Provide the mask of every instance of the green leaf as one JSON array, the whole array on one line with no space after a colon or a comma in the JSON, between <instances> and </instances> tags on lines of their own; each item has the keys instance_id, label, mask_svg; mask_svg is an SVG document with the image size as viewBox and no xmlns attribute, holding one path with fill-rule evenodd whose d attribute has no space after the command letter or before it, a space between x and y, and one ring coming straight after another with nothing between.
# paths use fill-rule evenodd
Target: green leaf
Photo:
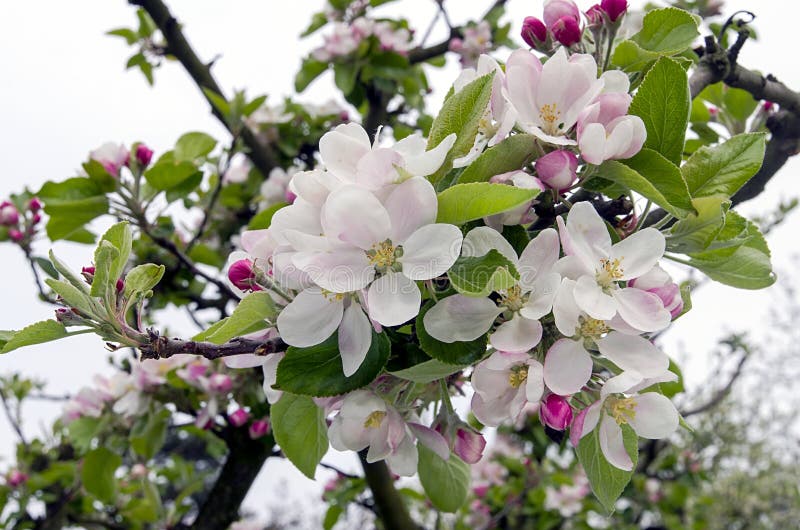
<instances>
[{"instance_id":1,"label":"green leaf","mask_svg":"<svg viewBox=\"0 0 800 530\"><path fill-rule=\"evenodd\" d=\"M648 71L648 63L652 63L660 57L658 53L645 50L635 42L631 40L624 40L617 45L612 56L612 63L627 72Z\"/></svg>"},{"instance_id":2,"label":"green leaf","mask_svg":"<svg viewBox=\"0 0 800 530\"><path fill-rule=\"evenodd\" d=\"M532 134L517 134L506 139L485 151L462 172L458 179L458 183L481 182L487 181L493 176L514 170L518 170L525 166L528 159L532 156L535 138Z\"/></svg>"},{"instance_id":3,"label":"green leaf","mask_svg":"<svg viewBox=\"0 0 800 530\"><path fill-rule=\"evenodd\" d=\"M694 209L687 185L682 176L680 168L668 160L661 154L649 148L643 148L637 155L621 162L635 170L656 188L670 204L682 210L690 212Z\"/></svg>"},{"instance_id":4,"label":"green leaf","mask_svg":"<svg viewBox=\"0 0 800 530\"><path fill-rule=\"evenodd\" d=\"M323 521L323 530L332 530L338 521L341 516L344 512L343 508L337 504L330 505L325 514Z\"/></svg>"},{"instance_id":5,"label":"green leaf","mask_svg":"<svg viewBox=\"0 0 800 530\"><path fill-rule=\"evenodd\" d=\"M27 346L44 343L60 339L68 335L64 326L60 323L54 320L46 320L32 324L13 334L10 338L6 336L7 340L8 339L0 353L7 353L16 349Z\"/></svg>"},{"instance_id":6,"label":"green leaf","mask_svg":"<svg viewBox=\"0 0 800 530\"><path fill-rule=\"evenodd\" d=\"M218 344L222 344L236 337L252 332L255 328L262 329L274 320L278 312L273 300L268 292L264 291L249 293L238 304L231 316L221 321L211 328L195 336L192 340L202 340ZM264 324L262 328L256 326Z\"/></svg>"},{"instance_id":7,"label":"green leaf","mask_svg":"<svg viewBox=\"0 0 800 530\"><path fill-rule=\"evenodd\" d=\"M202 87L205 96L212 105L226 120L230 114L231 108L230 103L219 93L207 87Z\"/></svg>"},{"instance_id":8,"label":"green leaf","mask_svg":"<svg viewBox=\"0 0 800 530\"><path fill-rule=\"evenodd\" d=\"M271 406L270 417L275 439L288 459L304 474L313 480L316 468L328 449L329 445L324 411L316 405L310 397L284 393L278 402Z\"/></svg>"},{"instance_id":9,"label":"green leaf","mask_svg":"<svg viewBox=\"0 0 800 530\"><path fill-rule=\"evenodd\" d=\"M53 241L67 238L75 232L83 229L84 225L99 216L107 213L109 208L108 200L98 183L89 178L81 177L74 177L61 182L48 182L44 184L37 194L45 203L44 210L50 217L46 226L47 235Z\"/></svg>"},{"instance_id":10,"label":"green leaf","mask_svg":"<svg viewBox=\"0 0 800 530\"><path fill-rule=\"evenodd\" d=\"M633 472L620 469L611 465L602 453L599 440L599 426L582 438L576 449L576 455L588 478L593 492L609 514L614 511L614 505L630 480ZM638 438L635 432L627 425L622 426L624 444L635 469L638 462Z\"/></svg>"},{"instance_id":11,"label":"green leaf","mask_svg":"<svg viewBox=\"0 0 800 530\"><path fill-rule=\"evenodd\" d=\"M642 29L630 39L645 50L658 53L673 54L686 50L699 35L697 19L687 11L670 7L671 8L656 9L647 13L642 22Z\"/></svg>"},{"instance_id":12,"label":"green leaf","mask_svg":"<svg viewBox=\"0 0 800 530\"><path fill-rule=\"evenodd\" d=\"M356 372L349 377L345 377L342 367L342 362L338 344L338 333L334 334L324 342L308 348L288 347L285 357L278 364L276 388L293 393L318 397L339 395L366 386L375 379L387 363L390 353L390 343L385 334L372 332L371 344L364 360Z\"/></svg>"},{"instance_id":13,"label":"green leaf","mask_svg":"<svg viewBox=\"0 0 800 530\"><path fill-rule=\"evenodd\" d=\"M418 466L419 477L426 494L436 508L441 511L449 513L454 513L463 505L469 492L471 479L470 466L453 454L445 461L434 452L423 444L418 444L418 451L419 455Z\"/></svg>"},{"instance_id":14,"label":"green leaf","mask_svg":"<svg viewBox=\"0 0 800 530\"><path fill-rule=\"evenodd\" d=\"M393 376L417 383L426 384L446 377L464 369L467 365L457 365L445 363L436 359L432 359L415 365L409 368L390 372Z\"/></svg>"},{"instance_id":15,"label":"green leaf","mask_svg":"<svg viewBox=\"0 0 800 530\"><path fill-rule=\"evenodd\" d=\"M682 253L701 252L707 249L723 228L725 224L725 214L730 206L730 202L720 195L715 197L704 197L693 199L696 212L677 222L672 226L667 242L667 247L669 251Z\"/></svg>"},{"instance_id":16,"label":"green leaf","mask_svg":"<svg viewBox=\"0 0 800 530\"><path fill-rule=\"evenodd\" d=\"M155 189L159 191L169 190L178 186L198 172L197 168L192 162L167 159L161 158L157 163L144 172L144 176L147 182Z\"/></svg>"},{"instance_id":17,"label":"green leaf","mask_svg":"<svg viewBox=\"0 0 800 530\"><path fill-rule=\"evenodd\" d=\"M121 277L130 255L132 247L132 233L128 222L121 222L110 227L102 237L100 242L107 241L112 244L118 252L117 257L111 262L109 271L111 279L115 281Z\"/></svg>"},{"instance_id":18,"label":"green leaf","mask_svg":"<svg viewBox=\"0 0 800 530\"><path fill-rule=\"evenodd\" d=\"M55 268L69 283L82 292L88 294L89 292L89 287L84 278L76 274L55 256L55 255L51 249L49 252L49 257L51 262Z\"/></svg>"},{"instance_id":19,"label":"green leaf","mask_svg":"<svg viewBox=\"0 0 800 530\"><path fill-rule=\"evenodd\" d=\"M97 315L93 306L94 302L92 298L84 291L78 289L68 282L52 279L46 279L45 281L49 287L61 297L66 304L77 309L83 313L90 316Z\"/></svg>"},{"instance_id":20,"label":"green leaf","mask_svg":"<svg viewBox=\"0 0 800 530\"><path fill-rule=\"evenodd\" d=\"M137 33L131 29L127 28L119 28L106 32L106 35L112 36L116 36L120 37L124 39L128 45L132 45L136 43L139 38Z\"/></svg>"},{"instance_id":21,"label":"green leaf","mask_svg":"<svg viewBox=\"0 0 800 530\"><path fill-rule=\"evenodd\" d=\"M602 178L632 190L640 194L676 217L680 218L686 216L690 211L672 203L670 199L683 203L684 199L681 188L682 182L675 182L669 179L661 180L669 175L669 172L659 173L657 182L652 182L628 165L619 161L609 160L599 166L598 173Z\"/></svg>"},{"instance_id":22,"label":"green leaf","mask_svg":"<svg viewBox=\"0 0 800 530\"><path fill-rule=\"evenodd\" d=\"M647 132L645 146L659 152L674 164L680 164L684 146L685 133L689 117L691 102L686 71L677 62L668 58L660 58L648 72L631 103L629 113L640 117L644 122Z\"/></svg>"},{"instance_id":23,"label":"green leaf","mask_svg":"<svg viewBox=\"0 0 800 530\"><path fill-rule=\"evenodd\" d=\"M324 12L317 12L312 15L311 21L309 25L306 30L304 30L300 37L304 37L309 36L328 23L328 15Z\"/></svg>"},{"instance_id":24,"label":"green leaf","mask_svg":"<svg viewBox=\"0 0 800 530\"><path fill-rule=\"evenodd\" d=\"M106 424L103 418L95 418L84 416L70 422L68 426L68 430L71 443L81 451L84 452L90 450L93 439Z\"/></svg>"},{"instance_id":25,"label":"green leaf","mask_svg":"<svg viewBox=\"0 0 800 530\"><path fill-rule=\"evenodd\" d=\"M745 133L733 137L724 143L713 147L703 147L699 149L690 157L682 168L682 172L693 197L703 197L723 194L728 197L736 193L761 167L765 153L766 139L766 133Z\"/></svg>"},{"instance_id":26,"label":"green leaf","mask_svg":"<svg viewBox=\"0 0 800 530\"><path fill-rule=\"evenodd\" d=\"M723 108L735 119L741 122L746 121L758 106L758 101L747 91L742 89L729 87L725 86L724 100Z\"/></svg>"},{"instance_id":27,"label":"green leaf","mask_svg":"<svg viewBox=\"0 0 800 530\"><path fill-rule=\"evenodd\" d=\"M208 134L201 132L190 132L184 134L177 140L174 151L174 158L176 162L191 161L206 156L213 151L217 144L216 140Z\"/></svg>"},{"instance_id":28,"label":"green leaf","mask_svg":"<svg viewBox=\"0 0 800 530\"><path fill-rule=\"evenodd\" d=\"M486 352L487 339L486 335L472 341L462 341L450 343L441 342L430 336L425 329L423 319L428 310L435 304L430 300L421 310L415 322L415 328L420 347L427 355L444 363L454 365L469 365L473 364L485 356Z\"/></svg>"},{"instance_id":29,"label":"green leaf","mask_svg":"<svg viewBox=\"0 0 800 530\"><path fill-rule=\"evenodd\" d=\"M100 447L87 453L83 460L81 471L81 480L85 489L106 504L111 504L116 496L116 482L114 476L115 472L122 462L122 458L115 453L104 447Z\"/></svg>"},{"instance_id":30,"label":"green leaf","mask_svg":"<svg viewBox=\"0 0 800 530\"><path fill-rule=\"evenodd\" d=\"M493 73L478 78L450 97L445 101L441 110L431 126L427 146L429 150L437 146L449 135L455 133L457 138L455 143L449 152L441 168L428 178L435 183L445 176L451 170L453 159L465 156L472 148L478 131L479 123L489 103L492 89Z\"/></svg>"},{"instance_id":31,"label":"green leaf","mask_svg":"<svg viewBox=\"0 0 800 530\"><path fill-rule=\"evenodd\" d=\"M460 256L447 273L452 286L461 294L474 297L484 297L495 291L503 290L513 287L519 281L519 274L514 264L496 250L492 249L486 254L479 257Z\"/></svg>"},{"instance_id":32,"label":"green leaf","mask_svg":"<svg viewBox=\"0 0 800 530\"><path fill-rule=\"evenodd\" d=\"M96 249L94 255L95 270L90 292L91 296L96 297L105 298L109 292L113 292L116 288L116 277L112 277L112 267L119 256L119 252L112 243L106 240L101 240Z\"/></svg>"},{"instance_id":33,"label":"green leaf","mask_svg":"<svg viewBox=\"0 0 800 530\"><path fill-rule=\"evenodd\" d=\"M537 189L528 189L502 184L497 184L485 182L475 182L473 183L457 184L445 190L438 194L438 209L437 222L461 225L469 221L504 212L512 209L534 199L541 191Z\"/></svg>"},{"instance_id":34,"label":"green leaf","mask_svg":"<svg viewBox=\"0 0 800 530\"><path fill-rule=\"evenodd\" d=\"M725 248L692 254L688 264L703 272L711 279L734 287L753 290L768 287L776 281L776 277L772 270L770 256L763 237L753 237L735 250L732 254Z\"/></svg>"},{"instance_id":35,"label":"green leaf","mask_svg":"<svg viewBox=\"0 0 800 530\"><path fill-rule=\"evenodd\" d=\"M295 78L295 91L299 93L304 91L308 86L312 82L328 68L328 63L319 61L309 57L303 61L302 65Z\"/></svg>"},{"instance_id":36,"label":"green leaf","mask_svg":"<svg viewBox=\"0 0 800 530\"><path fill-rule=\"evenodd\" d=\"M131 448L139 455L148 460L154 457L164 444L166 437L169 420L171 415L169 411L164 409L156 413L151 413L139 419L131 431L130 438Z\"/></svg>"},{"instance_id":37,"label":"green leaf","mask_svg":"<svg viewBox=\"0 0 800 530\"><path fill-rule=\"evenodd\" d=\"M162 278L165 272L165 266L149 263L136 266L125 276L125 295L129 296L134 293L141 292L146 292L150 290L158 284Z\"/></svg>"},{"instance_id":38,"label":"green leaf","mask_svg":"<svg viewBox=\"0 0 800 530\"><path fill-rule=\"evenodd\" d=\"M50 261L46 258L37 256L33 256L32 259L46 274L52 278L57 279L59 278L59 274L57 270Z\"/></svg>"},{"instance_id":39,"label":"green leaf","mask_svg":"<svg viewBox=\"0 0 800 530\"><path fill-rule=\"evenodd\" d=\"M346 62L344 63L336 63L334 66L334 80L336 85L345 97L349 95L354 89L356 84L358 71L356 63Z\"/></svg>"}]
</instances>

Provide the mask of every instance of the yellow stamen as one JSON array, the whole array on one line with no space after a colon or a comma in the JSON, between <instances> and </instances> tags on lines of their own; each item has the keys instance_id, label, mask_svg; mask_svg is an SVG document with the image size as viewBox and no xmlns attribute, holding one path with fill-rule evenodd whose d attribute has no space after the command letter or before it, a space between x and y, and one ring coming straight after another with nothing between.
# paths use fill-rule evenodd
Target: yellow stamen
<instances>
[{"instance_id":1,"label":"yellow stamen","mask_svg":"<svg viewBox=\"0 0 800 530\"><path fill-rule=\"evenodd\" d=\"M517 365L519 366L512 367L509 376L509 383L512 388L517 388L521 386L527 380L528 372L528 365Z\"/></svg>"},{"instance_id":2,"label":"yellow stamen","mask_svg":"<svg viewBox=\"0 0 800 530\"><path fill-rule=\"evenodd\" d=\"M607 259L601 259L600 262L601 267L596 273L596 279L598 283L605 288L611 287L613 282L621 280L623 276L624 270L621 264L623 258Z\"/></svg>"},{"instance_id":3,"label":"yellow stamen","mask_svg":"<svg viewBox=\"0 0 800 530\"><path fill-rule=\"evenodd\" d=\"M526 300L519 285L516 285L501 293L501 300L500 305L504 306L513 311L517 311L522 308Z\"/></svg>"},{"instance_id":4,"label":"yellow stamen","mask_svg":"<svg viewBox=\"0 0 800 530\"><path fill-rule=\"evenodd\" d=\"M603 321L588 317L585 318L581 317L579 322L578 333L581 337L588 338L595 340L599 339L604 335L609 332L610 328Z\"/></svg>"},{"instance_id":5,"label":"yellow stamen","mask_svg":"<svg viewBox=\"0 0 800 530\"><path fill-rule=\"evenodd\" d=\"M367 255L371 264L378 268L388 269L396 262L396 249L392 244L390 240L386 240L386 241L373 245L371 250L367 251Z\"/></svg>"},{"instance_id":6,"label":"yellow stamen","mask_svg":"<svg viewBox=\"0 0 800 530\"><path fill-rule=\"evenodd\" d=\"M321 288L321 293L325 299L331 302L338 302L343 300L347 293L335 293Z\"/></svg>"},{"instance_id":7,"label":"yellow stamen","mask_svg":"<svg viewBox=\"0 0 800 530\"><path fill-rule=\"evenodd\" d=\"M632 398L612 398L607 399L606 404L607 410L610 416L615 420L618 425L626 424L635 418L636 412L636 401Z\"/></svg>"},{"instance_id":8,"label":"yellow stamen","mask_svg":"<svg viewBox=\"0 0 800 530\"><path fill-rule=\"evenodd\" d=\"M364 428L379 428L381 424L387 413L384 411L373 411L367 418L364 423Z\"/></svg>"},{"instance_id":9,"label":"yellow stamen","mask_svg":"<svg viewBox=\"0 0 800 530\"><path fill-rule=\"evenodd\" d=\"M559 120L561 116L561 112L557 108L557 104L555 103L543 105L540 109L540 119L542 122L542 129L547 133L553 135L557 134L560 125Z\"/></svg>"}]
</instances>

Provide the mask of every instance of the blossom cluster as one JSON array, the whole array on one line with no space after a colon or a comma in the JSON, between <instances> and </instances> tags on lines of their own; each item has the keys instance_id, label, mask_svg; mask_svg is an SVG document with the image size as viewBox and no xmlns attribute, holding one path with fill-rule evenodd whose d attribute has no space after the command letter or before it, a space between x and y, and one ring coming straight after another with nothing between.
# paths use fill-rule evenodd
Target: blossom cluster
<instances>
[{"instance_id":1,"label":"blossom cluster","mask_svg":"<svg viewBox=\"0 0 800 530\"><path fill-rule=\"evenodd\" d=\"M36 232L38 226L42 219L41 211L43 207L42 203L36 196L27 201L22 209L18 208L17 204L9 200L0 202L0 239L5 236L13 242L23 246L29 244Z\"/></svg>"},{"instance_id":2,"label":"blossom cluster","mask_svg":"<svg viewBox=\"0 0 800 530\"><path fill-rule=\"evenodd\" d=\"M464 28L463 33L463 37L456 37L450 40L449 45L449 50L456 53L460 56L460 61L463 67L474 67L480 56L490 51L493 47L491 25L486 21L482 21L474 25Z\"/></svg>"},{"instance_id":3,"label":"blossom cluster","mask_svg":"<svg viewBox=\"0 0 800 530\"><path fill-rule=\"evenodd\" d=\"M335 22L331 33L325 36L323 45L312 51L311 55L315 59L322 62L327 62L351 55L358 49L362 42L371 37L376 38L382 50L391 51L405 55L412 47L412 34L407 28L397 27L390 22L373 20L366 17L358 17L349 23L343 22Z\"/></svg>"},{"instance_id":4,"label":"blossom cluster","mask_svg":"<svg viewBox=\"0 0 800 530\"><path fill-rule=\"evenodd\" d=\"M573 46L581 42L583 33L581 14L577 5L571 0L545 0L542 20L531 16L524 18L521 34L524 41L533 48L543 52L551 50L555 42L567 47ZM584 14L590 28L598 28L604 26L618 26L622 17L627 11L628 4L626 0L602 0L601 2L590 7Z\"/></svg>"}]
</instances>

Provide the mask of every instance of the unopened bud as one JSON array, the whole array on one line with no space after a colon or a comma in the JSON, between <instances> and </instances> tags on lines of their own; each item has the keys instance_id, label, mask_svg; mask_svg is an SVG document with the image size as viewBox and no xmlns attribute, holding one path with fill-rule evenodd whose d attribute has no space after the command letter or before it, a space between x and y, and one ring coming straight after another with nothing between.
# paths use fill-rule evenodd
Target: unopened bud
<instances>
[{"instance_id":1,"label":"unopened bud","mask_svg":"<svg viewBox=\"0 0 800 530\"><path fill-rule=\"evenodd\" d=\"M534 166L538 177L543 184L550 188L560 192L569 188L577 179L577 172L578 160L576 155L570 151L561 149L549 153L537 159Z\"/></svg>"},{"instance_id":2,"label":"unopened bud","mask_svg":"<svg viewBox=\"0 0 800 530\"><path fill-rule=\"evenodd\" d=\"M143 144L138 144L136 148L136 159L139 164L143 168L147 167L150 163L154 152L145 145Z\"/></svg>"},{"instance_id":3,"label":"unopened bud","mask_svg":"<svg viewBox=\"0 0 800 530\"><path fill-rule=\"evenodd\" d=\"M140 479L146 477L148 473L148 470L146 466L140 463L136 463L138 464L133 465L130 471L130 477L134 479Z\"/></svg>"},{"instance_id":4,"label":"unopened bud","mask_svg":"<svg viewBox=\"0 0 800 530\"><path fill-rule=\"evenodd\" d=\"M8 235L11 240L18 243L22 241L23 240L25 236L24 235L20 230L16 229L11 229L8 231Z\"/></svg>"},{"instance_id":5,"label":"unopened bud","mask_svg":"<svg viewBox=\"0 0 800 530\"><path fill-rule=\"evenodd\" d=\"M588 27L598 27L603 25L605 21L605 13L599 4L595 4L588 9L585 13L586 18L588 22Z\"/></svg>"},{"instance_id":6,"label":"unopened bud","mask_svg":"<svg viewBox=\"0 0 800 530\"><path fill-rule=\"evenodd\" d=\"M547 27L552 31L561 18L569 18L578 23L580 19L580 12L578 6L571 0L547 0L544 5L543 16L544 21Z\"/></svg>"},{"instance_id":7,"label":"unopened bud","mask_svg":"<svg viewBox=\"0 0 800 530\"><path fill-rule=\"evenodd\" d=\"M10 487L16 488L24 484L30 478L27 474L16 469L10 471L7 477L7 482Z\"/></svg>"},{"instance_id":8,"label":"unopened bud","mask_svg":"<svg viewBox=\"0 0 800 530\"><path fill-rule=\"evenodd\" d=\"M557 431L563 431L572 423L573 417L572 409L568 401L565 397L555 394L550 394L545 399L541 405L540 410L540 418L545 425Z\"/></svg>"},{"instance_id":9,"label":"unopened bud","mask_svg":"<svg viewBox=\"0 0 800 530\"><path fill-rule=\"evenodd\" d=\"M538 49L547 43L548 32L546 26L542 21L535 17L530 16L525 18L522 25L521 36L524 42L532 48Z\"/></svg>"},{"instance_id":10,"label":"unopened bud","mask_svg":"<svg viewBox=\"0 0 800 530\"><path fill-rule=\"evenodd\" d=\"M582 32L578 21L570 17L562 17L555 22L551 29L554 39L567 48L581 41Z\"/></svg>"},{"instance_id":11,"label":"unopened bud","mask_svg":"<svg viewBox=\"0 0 800 530\"><path fill-rule=\"evenodd\" d=\"M256 273L253 267L252 261L248 259L244 259L235 262L231 265L228 271L228 278L234 286L243 291L259 291L263 289L256 283Z\"/></svg>"},{"instance_id":12,"label":"unopened bud","mask_svg":"<svg viewBox=\"0 0 800 530\"><path fill-rule=\"evenodd\" d=\"M37 213L33 215L31 221L33 225L36 225L40 223L42 218L40 214L38 213Z\"/></svg>"},{"instance_id":13,"label":"unopened bud","mask_svg":"<svg viewBox=\"0 0 800 530\"><path fill-rule=\"evenodd\" d=\"M217 373L212 375L209 379L209 388L213 391L219 393L226 393L230 391L233 385L231 378L227 374Z\"/></svg>"},{"instance_id":14,"label":"unopened bud","mask_svg":"<svg viewBox=\"0 0 800 530\"><path fill-rule=\"evenodd\" d=\"M240 408L228 416L229 423L235 427L240 427L246 424L250 417L250 415L244 408Z\"/></svg>"},{"instance_id":15,"label":"unopened bud","mask_svg":"<svg viewBox=\"0 0 800 530\"><path fill-rule=\"evenodd\" d=\"M600 5L601 9L605 12L611 22L616 22L627 12L628 4L627 0L602 0Z\"/></svg>"},{"instance_id":16,"label":"unopened bud","mask_svg":"<svg viewBox=\"0 0 800 530\"><path fill-rule=\"evenodd\" d=\"M251 439L257 439L262 437L268 434L270 430L270 425L267 419L259 419L251 423L249 430L249 435Z\"/></svg>"},{"instance_id":17,"label":"unopened bud","mask_svg":"<svg viewBox=\"0 0 800 530\"><path fill-rule=\"evenodd\" d=\"M34 213L37 213L43 206L41 202L37 197L34 197L29 201L28 206L29 210Z\"/></svg>"},{"instance_id":18,"label":"unopened bud","mask_svg":"<svg viewBox=\"0 0 800 530\"><path fill-rule=\"evenodd\" d=\"M454 451L461 459L470 464L474 464L481 460L486 443L486 441L482 434L468 427L459 427L456 432L456 436L454 442Z\"/></svg>"},{"instance_id":19,"label":"unopened bud","mask_svg":"<svg viewBox=\"0 0 800 530\"><path fill-rule=\"evenodd\" d=\"M16 226L19 221L19 214L17 208L11 203L5 200L0 206L0 225L9 226Z\"/></svg>"}]
</instances>

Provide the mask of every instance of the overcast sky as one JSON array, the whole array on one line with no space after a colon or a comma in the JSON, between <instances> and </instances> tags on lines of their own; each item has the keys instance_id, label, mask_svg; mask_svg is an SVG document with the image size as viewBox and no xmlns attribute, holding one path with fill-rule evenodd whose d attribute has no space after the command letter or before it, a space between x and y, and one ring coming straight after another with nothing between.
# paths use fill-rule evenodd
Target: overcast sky
<instances>
[{"instance_id":1,"label":"overcast sky","mask_svg":"<svg viewBox=\"0 0 800 530\"><path fill-rule=\"evenodd\" d=\"M104 36L106 30L135 24L134 10L123 0L82 0L78 2L29 1L4 3L0 29L0 70L4 73L0 101L0 199L27 186L35 190L47 179L61 180L74 175L89 151L107 141L123 142L144 141L159 153L170 148L183 132L200 129L224 140L227 134L211 115L202 96L178 64L167 64L155 73L156 87L150 88L138 71L125 71L124 64L131 52L121 39ZM297 37L308 23L309 15L323 6L322 0L306 0L302 2L174 0L168 2L201 58L208 60L219 55L213 70L224 89L247 88L250 95L269 93L272 102L292 93L293 77L303 55L320 42L319 35L299 43ZM675 325L663 342L668 353L674 354L683 343L691 358L683 371L696 386L705 380L705 354L726 330L758 330L782 279L774 287L755 293L714 285L705 286L694 298L695 309ZM0 375L16 371L46 380L51 393L74 392L98 372L107 372L106 354L100 339L81 335L61 344L26 348L0 358ZM746 7L756 11L760 41L747 43L740 57L741 64L775 74L793 88L800 89L800 73L794 53L787 46L800 18L800 2L759 2L738 0L727 2L726 14ZM52 316L52 308L35 300L31 276L21 252L11 244L1 244L0 249L2 305L0 309L0 329L15 329ZM796 178L800 163L794 159L776 177L762 196L741 208L745 214L771 210L780 198L797 196ZM800 223L794 215L769 237L777 270L787 271L798 248L796 236ZM302 491L317 494L319 486L291 471L286 464L272 458L259 480L259 492L277 491L274 476L288 477L296 499ZM397 4L422 35L436 10L432 0L403 0ZM26 432L35 434L58 413L59 408L48 403L26 408ZM522 17L541 14L541 1L511 0L509 20L513 22L512 35L517 35ZM89 262L90 247L57 243L54 250L76 269ZM440 100L457 74L457 63L451 59L447 69L431 72L435 100ZM481 14L490 1L448 2L458 7L451 16L456 24ZM331 78L320 78L301 99L320 102L333 97ZM4 416L0 421L0 458L9 458L15 441ZM263 506L263 498L248 498L249 507ZM48 252L46 243L35 248L40 255ZM382 12L399 12L396 5Z\"/></svg>"}]
</instances>

